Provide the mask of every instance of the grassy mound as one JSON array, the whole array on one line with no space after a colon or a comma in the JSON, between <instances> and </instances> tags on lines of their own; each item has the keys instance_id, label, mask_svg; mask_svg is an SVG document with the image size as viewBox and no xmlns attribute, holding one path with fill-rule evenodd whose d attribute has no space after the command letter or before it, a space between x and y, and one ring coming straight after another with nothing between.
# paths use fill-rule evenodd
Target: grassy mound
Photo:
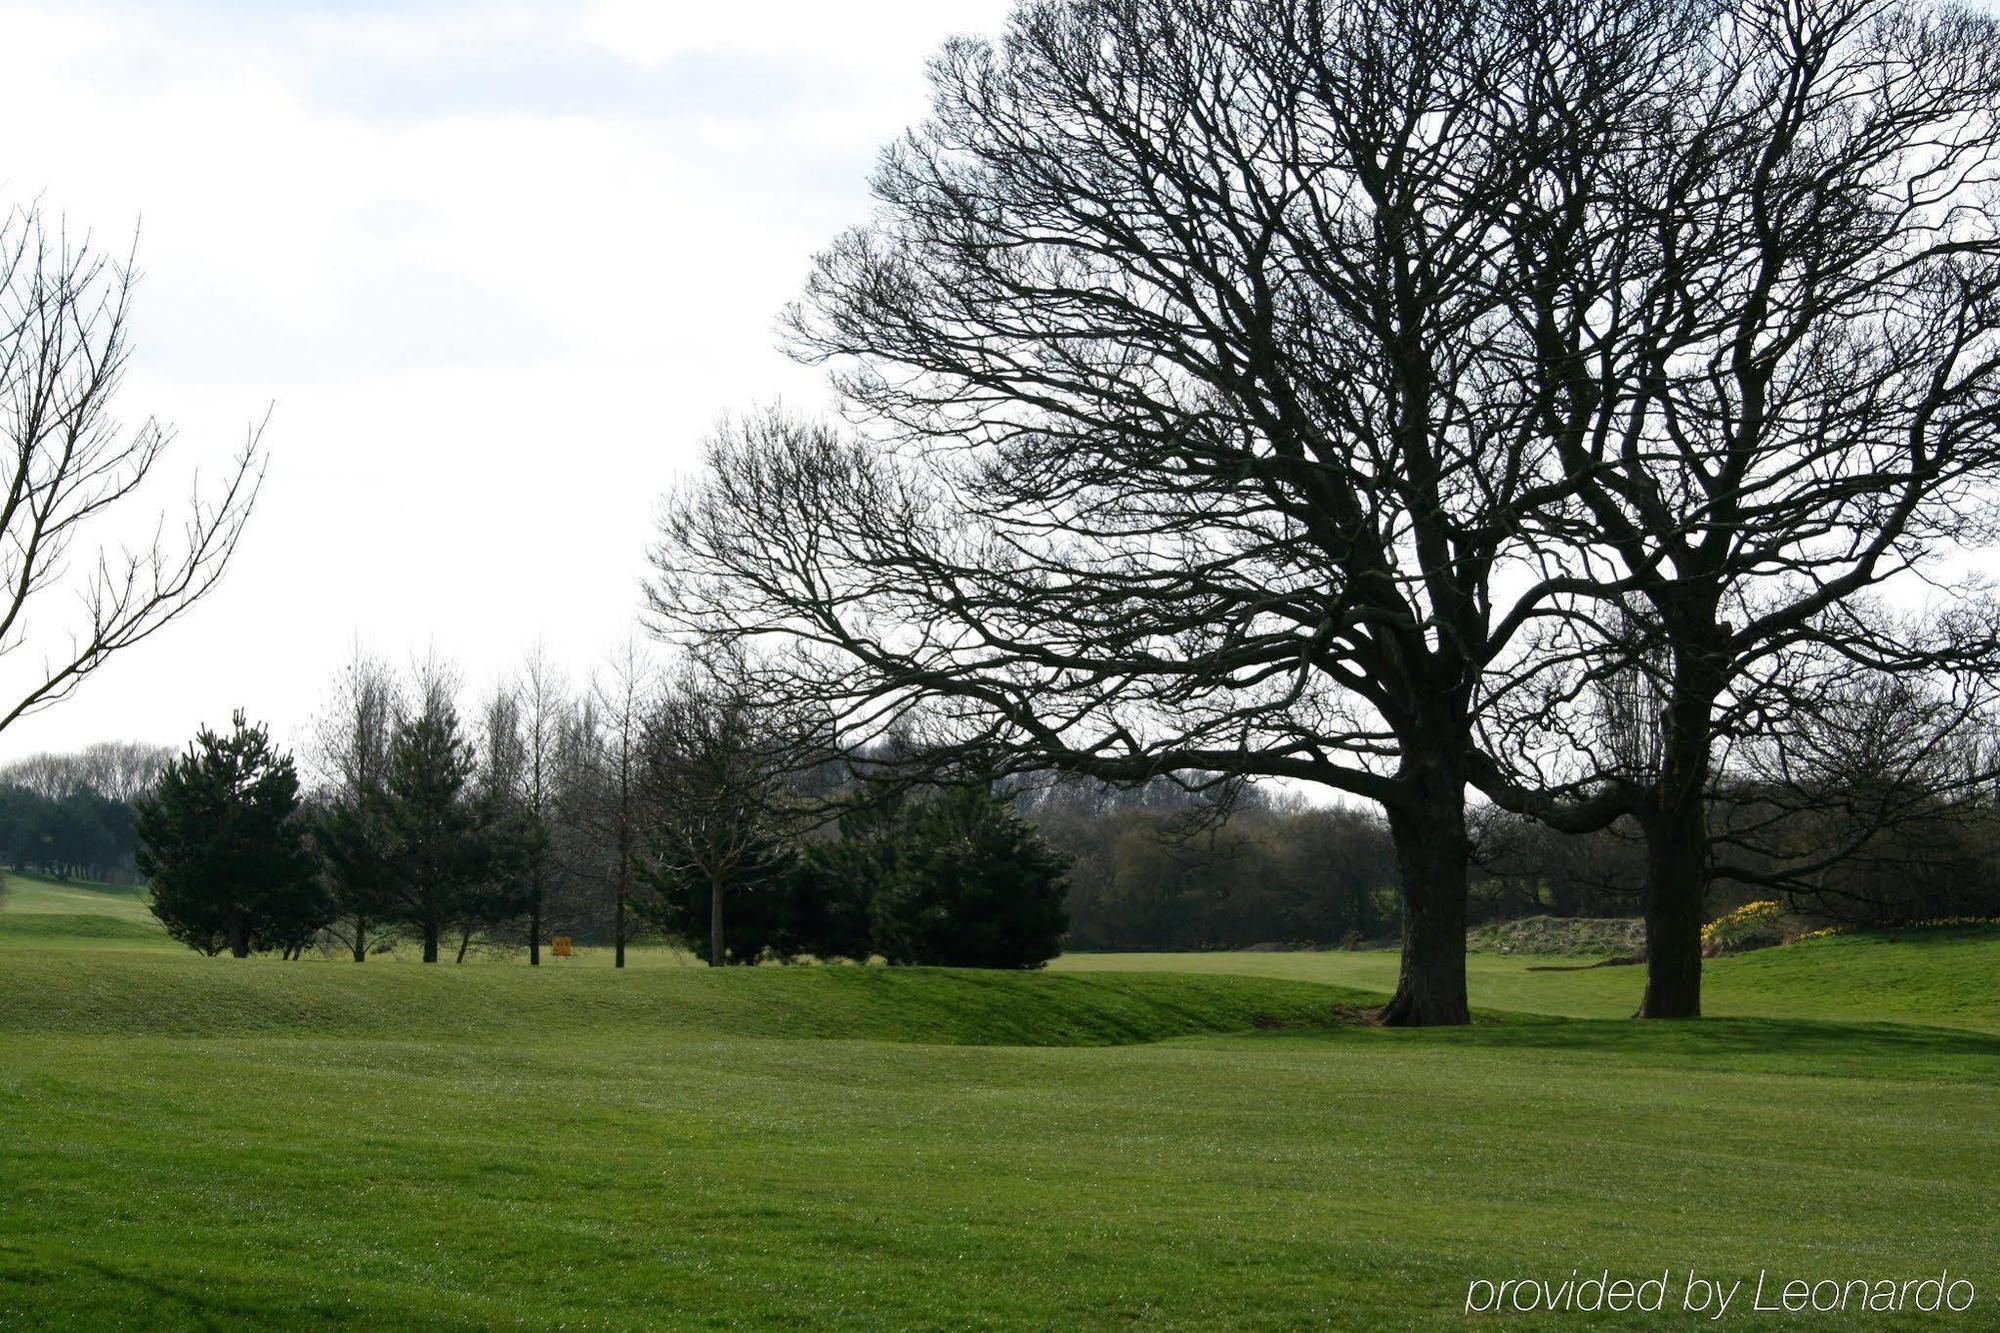
<instances>
[{"instance_id":1,"label":"grassy mound","mask_svg":"<svg viewBox=\"0 0 2000 1333\"><path fill-rule=\"evenodd\" d=\"M4 890L0 890L0 959L10 959L17 950L148 949L166 951L180 950L149 911L143 889L136 886L105 885L79 881L65 883L19 872L7 872Z\"/></svg>"},{"instance_id":2,"label":"grassy mound","mask_svg":"<svg viewBox=\"0 0 2000 1333\"><path fill-rule=\"evenodd\" d=\"M0 914L0 945L29 945L40 946L117 941L148 945L171 942L158 926L114 916L91 913L20 912Z\"/></svg>"},{"instance_id":3,"label":"grassy mound","mask_svg":"<svg viewBox=\"0 0 2000 1333\"><path fill-rule=\"evenodd\" d=\"M2000 927L1869 932L1824 937L1710 961L1705 970L1715 1013L1753 1012L1769 1016L1955 1025L2000 1030Z\"/></svg>"},{"instance_id":4,"label":"grassy mound","mask_svg":"<svg viewBox=\"0 0 2000 1333\"><path fill-rule=\"evenodd\" d=\"M60 882L20 871L6 871L4 888L0 888L0 916L44 914L99 915L144 923L157 929L157 923L150 913L144 889L140 886L102 884L85 881Z\"/></svg>"},{"instance_id":5,"label":"grassy mound","mask_svg":"<svg viewBox=\"0 0 2000 1333\"><path fill-rule=\"evenodd\" d=\"M1645 948L1644 920L1637 918L1559 918L1543 915L1479 926L1467 933L1467 948L1474 952L1508 955L1628 956Z\"/></svg>"},{"instance_id":6,"label":"grassy mound","mask_svg":"<svg viewBox=\"0 0 2000 1333\"><path fill-rule=\"evenodd\" d=\"M1223 977L1099 976L840 967L645 970L619 973L500 967L471 968L221 959L136 953L44 954L21 951L0 966L0 1033L188 1036L323 1036L434 1040L545 1037L619 1030L640 1036L838 1038L981 1045L1114 1045L1265 1028L1317 1027L1352 1022L1373 997L1305 983Z\"/></svg>"}]
</instances>

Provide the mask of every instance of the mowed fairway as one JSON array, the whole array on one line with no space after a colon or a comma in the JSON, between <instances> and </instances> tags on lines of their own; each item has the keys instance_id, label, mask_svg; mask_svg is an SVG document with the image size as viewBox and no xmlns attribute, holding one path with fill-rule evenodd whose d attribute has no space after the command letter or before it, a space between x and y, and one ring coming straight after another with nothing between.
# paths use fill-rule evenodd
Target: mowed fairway
<instances>
[{"instance_id":1,"label":"mowed fairway","mask_svg":"<svg viewBox=\"0 0 2000 1333\"><path fill-rule=\"evenodd\" d=\"M1704 971L1704 1011L1712 1016L1812 1018L1950 1025L2000 1032L2000 927L1822 938L1787 947L1712 960ZM1492 1010L1591 1018L1624 1018L1636 1011L1644 987L1644 968L1634 966L1594 967L1592 959L1474 954L1467 957L1472 1003ZM1395 987L1399 957L1393 950L1343 951L1090 954L1066 955L1051 965L1058 970L1103 973L1161 972L1294 979L1386 992Z\"/></svg>"},{"instance_id":2,"label":"mowed fairway","mask_svg":"<svg viewBox=\"0 0 2000 1333\"><path fill-rule=\"evenodd\" d=\"M1947 1267L1979 1284L1973 1324L2000 1321L2000 1042L1969 1008L1932 1025L1737 1018L1681 1026L1503 1016L1470 1031L1407 1034L1353 1025L1364 994L1297 977L1230 975L1229 959L1204 955L1205 973L1004 975L916 970L464 967L212 959L85 936L57 948L14 938L0 966L0 1322L18 1326L445 1325L1069 1327L1123 1325L1395 1327L1458 1324L1469 1278L1620 1274L1918 1277ZM1817 952L1859 975L1880 959L1898 994L1959 995L1959 971L2000 963L2000 943L1985 937L1904 958L1879 941L1815 942L1735 983L1793 983ZM1254 955L1243 969L1337 955ZM1819 1326L1899 1322L1831 1316Z\"/></svg>"},{"instance_id":3,"label":"mowed fairway","mask_svg":"<svg viewBox=\"0 0 2000 1333\"><path fill-rule=\"evenodd\" d=\"M115 947L181 951L151 915L139 890L133 888L79 883L64 884L26 874L8 872L5 889L0 891L0 952L17 946L47 949Z\"/></svg>"}]
</instances>

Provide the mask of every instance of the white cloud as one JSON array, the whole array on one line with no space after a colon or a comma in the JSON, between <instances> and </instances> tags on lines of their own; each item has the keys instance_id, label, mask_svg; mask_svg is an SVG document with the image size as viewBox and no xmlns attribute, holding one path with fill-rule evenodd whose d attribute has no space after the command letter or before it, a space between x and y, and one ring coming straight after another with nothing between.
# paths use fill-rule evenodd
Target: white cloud
<instances>
[{"instance_id":1,"label":"white cloud","mask_svg":"<svg viewBox=\"0 0 2000 1333\"><path fill-rule=\"evenodd\" d=\"M286 730L303 723L355 634L393 656L434 644L479 674L511 665L538 638L579 670L630 630L652 502L719 414L765 397L815 402L820 381L774 349L774 320L821 244L868 209L864 179L879 145L923 112L922 58L950 33L995 27L1001 0L857 7L759 1L722 7L600 4L578 25L569 6L33 5L0 8L9 47L0 116L39 132L10 137L0 181L14 199L35 195L119 243L143 217L138 357L120 409L179 421L181 455L156 500L171 502L188 465L220 460L273 399L271 481L237 567L215 600L54 710L0 733L0 758L117 735L172 741L242 705Z\"/></svg>"}]
</instances>

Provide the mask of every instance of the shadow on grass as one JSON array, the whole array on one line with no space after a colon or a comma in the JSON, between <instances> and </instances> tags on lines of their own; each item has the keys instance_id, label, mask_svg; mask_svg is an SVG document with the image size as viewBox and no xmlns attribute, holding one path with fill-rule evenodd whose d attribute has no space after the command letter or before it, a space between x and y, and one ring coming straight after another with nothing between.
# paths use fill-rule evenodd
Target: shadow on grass
<instances>
[{"instance_id":1,"label":"shadow on grass","mask_svg":"<svg viewBox=\"0 0 2000 1333\"><path fill-rule=\"evenodd\" d=\"M107 1290L122 1290L143 1302L142 1308L175 1311L177 1325L205 1329L218 1329L269 1316L269 1311L247 1302L220 1297L188 1283L175 1282L120 1268L94 1257L74 1255L57 1256L30 1251L16 1246L0 1244L0 1256L6 1256L8 1266L0 1271L0 1284L18 1287L18 1294L6 1298L30 1309L41 1292L49 1292L49 1312L57 1323L65 1322L57 1294L74 1284L81 1273L95 1276ZM5 1303L0 1302L0 1325L5 1323Z\"/></svg>"}]
</instances>

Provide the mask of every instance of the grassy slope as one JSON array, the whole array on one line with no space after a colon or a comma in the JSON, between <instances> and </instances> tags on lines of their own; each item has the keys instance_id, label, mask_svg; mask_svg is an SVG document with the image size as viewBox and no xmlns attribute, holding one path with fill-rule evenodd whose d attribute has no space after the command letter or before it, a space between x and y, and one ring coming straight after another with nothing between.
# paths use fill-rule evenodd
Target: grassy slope
<instances>
[{"instance_id":1,"label":"grassy slope","mask_svg":"<svg viewBox=\"0 0 2000 1333\"><path fill-rule=\"evenodd\" d=\"M157 930L157 925L147 906L143 890L134 886L107 885L78 881L65 884L17 871L7 871L5 888L0 890L0 917L19 914L95 915L142 924Z\"/></svg>"},{"instance_id":2,"label":"grassy slope","mask_svg":"<svg viewBox=\"0 0 2000 1333\"><path fill-rule=\"evenodd\" d=\"M1837 937L1710 961L1704 970L1704 1011L1715 1016L1793 1017L1942 1024L2000 1031L2000 929L1964 932L1914 932L1887 939L1873 936ZM1530 970L1565 963L1564 959L1473 954L1467 959L1473 1002L1491 1009L1593 1018L1627 1018L1636 1008L1645 981L1641 967L1610 967L1571 971ZM1054 965L1065 971L1221 974L1315 981L1373 991L1393 990L1398 962L1393 951L1284 953L1086 954L1065 956Z\"/></svg>"},{"instance_id":3,"label":"grassy slope","mask_svg":"<svg viewBox=\"0 0 2000 1333\"><path fill-rule=\"evenodd\" d=\"M0 1323L215 1325L347 1321L427 1326L505 1323L1067 1326L1133 1322L1230 1326L1455 1324L1466 1278L1601 1269L1915 1276L1945 1264L1976 1279L1987 1314L2000 1287L2000 1036L1943 1028L1754 1018L1681 1025L1553 1021L1424 1034L1341 1027L1212 1036L1261 1024L1340 1023L1356 996L1301 980L1382 984L1374 955L1199 955L1144 962L1204 969L1196 975L1008 975L845 969L597 971L218 961L113 947L65 954L20 943L0 969ZM2000 936L1909 944L1834 940L1717 964L1712 990L1802 1011L1944 1005L1943 1021L1985 1022ZM1532 974L1475 961L1481 1000L1606 1007L1633 970Z\"/></svg>"},{"instance_id":4,"label":"grassy slope","mask_svg":"<svg viewBox=\"0 0 2000 1333\"><path fill-rule=\"evenodd\" d=\"M5 888L0 890L0 950L26 947L36 949L119 948L179 951L149 912L142 891L137 888L76 882L65 884L18 872L7 872Z\"/></svg>"},{"instance_id":5,"label":"grassy slope","mask_svg":"<svg viewBox=\"0 0 2000 1333\"><path fill-rule=\"evenodd\" d=\"M1297 981L1154 975L1092 976L875 968L659 969L615 974L552 969L409 967L317 961L290 965L267 957L243 961L109 952L91 960L24 951L0 971L0 1034L92 1037L326 1037L434 1042L511 1041L529 1034L581 1034L617 1030L655 1041L768 1037L1013 1045L1111 1045L1262 1028L1322 1027L1347 1022L1375 997Z\"/></svg>"}]
</instances>

